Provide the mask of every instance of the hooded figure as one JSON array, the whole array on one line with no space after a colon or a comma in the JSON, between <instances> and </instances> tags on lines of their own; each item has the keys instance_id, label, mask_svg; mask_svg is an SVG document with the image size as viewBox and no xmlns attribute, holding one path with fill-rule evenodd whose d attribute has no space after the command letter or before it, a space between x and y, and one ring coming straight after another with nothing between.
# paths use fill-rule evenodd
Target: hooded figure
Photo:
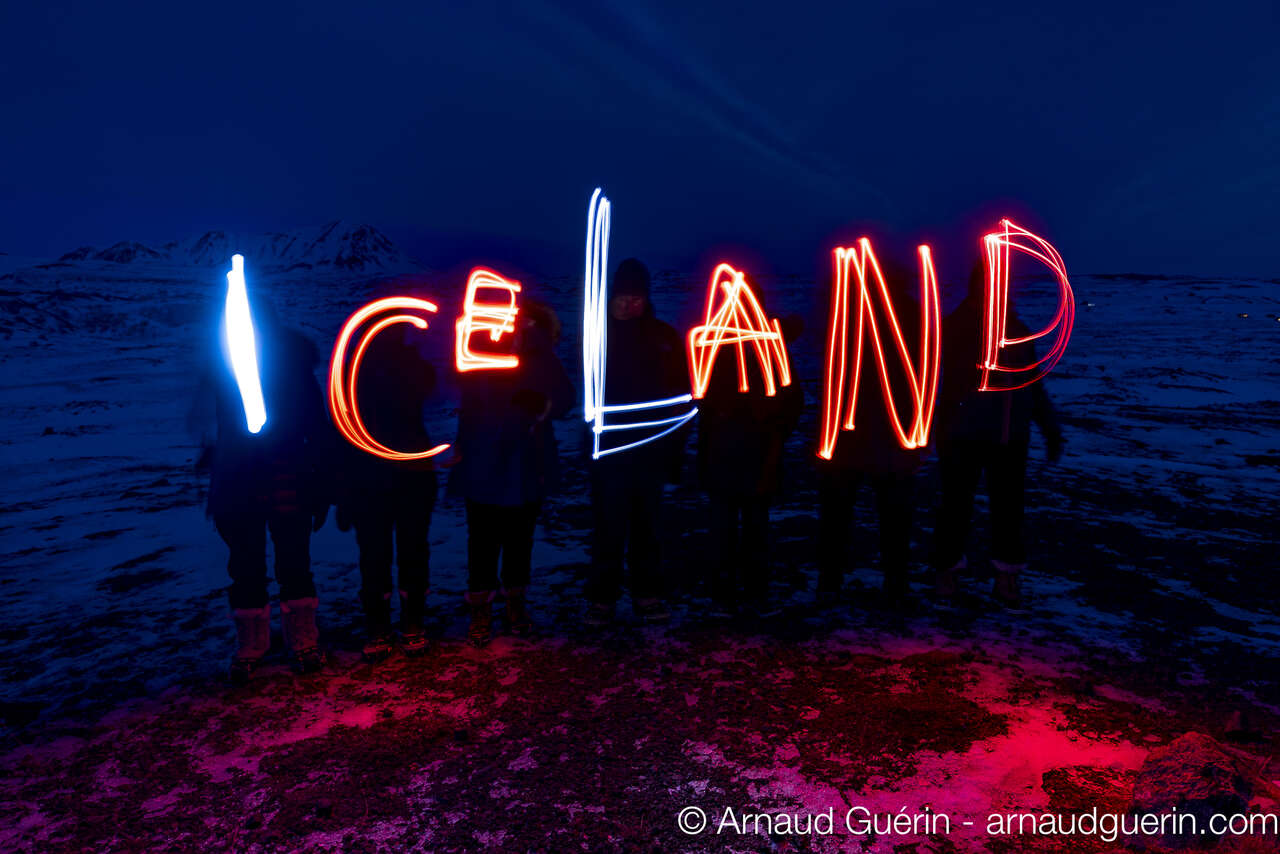
<instances>
[{"instance_id":1,"label":"hooded figure","mask_svg":"<svg viewBox=\"0 0 1280 854\"><path fill-rule=\"evenodd\" d=\"M770 506L781 488L783 445L796 427L803 407L803 395L797 383L777 387L775 395L768 396L758 363L747 350L748 391L741 392L733 348L726 348L716 360L705 396L700 403L697 433L698 479L709 498L712 536L717 561L709 587L717 616L731 616L741 604L756 616L768 616L773 610L767 600L769 576L768 534ZM791 344L803 328L798 318L786 318L782 323L785 343Z\"/></svg>"},{"instance_id":2,"label":"hooded figure","mask_svg":"<svg viewBox=\"0 0 1280 854\"><path fill-rule=\"evenodd\" d=\"M209 514L230 551L227 569L232 582L228 592L239 643L230 671L233 682L246 681L270 645L270 610L267 585L266 538L269 531L275 554L274 576L279 586L284 635L295 669L308 673L324 666L316 625L317 596L310 568L309 542L311 533L322 526L330 506L331 473L327 467L336 443L314 370L318 360L315 346L299 332L282 326L264 299L256 298L252 308L260 381L267 417L258 434L248 432L245 410L227 355L224 324L218 324L218 347L203 371L197 403L191 414L192 427L199 431L204 449L199 465L210 470ZM211 401L216 432L210 437L203 422Z\"/></svg>"},{"instance_id":3,"label":"hooded figure","mask_svg":"<svg viewBox=\"0 0 1280 854\"><path fill-rule=\"evenodd\" d=\"M943 498L935 527L933 558L936 593L945 598L955 594L958 573L968 567L965 551L971 526L974 498L979 481L985 473L991 518L991 560L995 574L993 593L1003 603L1014 607L1021 602L1020 575L1026 564L1026 548L1023 536L1024 485L1031 424L1035 422L1046 439L1048 459L1054 463L1061 457L1064 440L1043 379L1023 388L1005 391L979 391L983 328L985 270L980 262L971 271L966 299L944 320L943 375L938 407L938 454ZM1034 343L1029 341L1006 348L1004 357L1012 363L1029 364L1035 360ZM1008 331L1013 338L1031 334L1009 306Z\"/></svg>"},{"instance_id":4,"label":"hooded figure","mask_svg":"<svg viewBox=\"0 0 1280 854\"><path fill-rule=\"evenodd\" d=\"M422 655L428 647L423 622L429 583L429 528L438 489L434 460L391 461L345 444L336 522L341 530L355 526L361 579L360 597L366 619L367 637L362 653L367 661L380 661L392 652L391 609L392 593L399 587L401 647L408 656ZM436 371L407 338L407 325L398 323L379 334L368 346L358 379L357 392L362 418L371 435L390 448L416 451L433 446L423 421L423 409L436 387ZM393 553L399 570L398 585L392 582Z\"/></svg>"},{"instance_id":5,"label":"hooded figure","mask_svg":"<svg viewBox=\"0 0 1280 854\"><path fill-rule=\"evenodd\" d=\"M589 601L586 623L600 628L611 621L622 589L624 555L629 566L633 610L646 621L659 622L670 618L660 571L660 510L664 483L678 472L689 430L679 429L666 436L617 453L605 455L590 463L593 517L592 569L586 592ZM632 257L621 262L614 274L609 294L607 328L608 351L605 362L605 405L621 405L672 398L690 391L682 341L676 330L656 317L650 298L650 275L646 265Z\"/></svg>"},{"instance_id":6,"label":"hooded figure","mask_svg":"<svg viewBox=\"0 0 1280 854\"><path fill-rule=\"evenodd\" d=\"M527 591L531 574L531 554L535 527L543 502L555 489L558 479L558 453L552 420L566 415L574 398L572 383L554 351L553 336L559 325L550 309L527 300L520 309L517 333L498 342L520 357L516 368L469 371L458 376L461 390L456 447L459 460L450 477L449 492L465 498L468 530L468 590L466 597L471 616L469 639L476 647L486 645L491 637L492 603L499 588L505 596L507 629L518 635L527 633L532 625L527 610Z\"/></svg>"},{"instance_id":7,"label":"hooded figure","mask_svg":"<svg viewBox=\"0 0 1280 854\"><path fill-rule=\"evenodd\" d=\"M915 501L914 481L924 459L924 449L905 449L899 441L884 399L882 380L868 329L857 388L847 388L845 403L857 399L855 429L839 431L831 460L818 459L819 523L819 596L832 598L841 591L847 564L849 533L859 492L867 485L874 496L878 530L879 563L883 572L883 591L891 607L906 606L909 595L910 544ZM915 364L920 366L918 334L921 307L909 292L915 277L910 271L886 262L882 268L897 320ZM915 406L906 373L886 339L890 394L901 419L905 422L913 415ZM878 299L871 301L881 335L888 336L889 319ZM857 341L851 334L849 359L859 358L852 350ZM852 294L849 305L858 305Z\"/></svg>"}]
</instances>

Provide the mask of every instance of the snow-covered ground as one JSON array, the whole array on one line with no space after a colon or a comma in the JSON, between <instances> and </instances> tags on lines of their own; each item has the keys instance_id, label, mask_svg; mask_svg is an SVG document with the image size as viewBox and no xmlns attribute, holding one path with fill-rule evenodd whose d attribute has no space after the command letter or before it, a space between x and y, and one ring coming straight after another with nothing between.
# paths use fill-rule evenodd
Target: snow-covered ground
<instances>
[{"instance_id":1,"label":"snow-covered ground","mask_svg":"<svg viewBox=\"0 0 1280 854\"><path fill-rule=\"evenodd\" d=\"M484 847L559 850L583 840L682 847L673 822L682 804L816 810L859 802L878 812L920 807L977 817L991 808L1062 806L1061 769L1094 768L1094 795L1119 792L1150 747L1192 727L1220 735L1230 712L1244 710L1267 733L1279 716L1280 603L1274 517L1280 477L1280 293L1276 282L1128 276L1074 276L1078 312L1072 344L1048 384L1068 434L1067 456L1055 467L1034 447L1028 525L1034 544L1027 613L1011 615L989 607L975 578L958 606L890 616L876 608L872 516L861 509L862 555L850 576L851 601L825 611L812 605L814 496L810 470L826 291L800 277L757 283L769 311L804 315L809 331L791 350L809 410L789 450L793 488L773 513L779 619L715 628L704 622L694 578L707 548L695 485L672 487L668 571L682 594L673 627L588 635L577 624L589 520L577 421L559 425L568 477L539 531L534 596L543 636L478 652L461 645L465 530L459 505L442 501L433 522L433 595L441 643L432 658L371 669L356 662L356 545L330 524L312 541L326 636L337 651L332 675L296 682L278 665L248 691L228 695L219 683L232 639L225 605L225 550L205 516L186 419L197 353L225 284L217 256L237 240L209 235L183 244L91 250L0 276L5 374L0 379L0 639L0 708L8 741L0 835L7 845L125 848L273 846L327 848L421 845L426 850ZM345 227L249 240L248 280L327 351L344 318L392 279L443 306L426 348L443 361L463 284L424 272L371 229ZM579 285L573 276L526 284L526 294L554 304L567 324L561 355L577 377ZM660 314L685 324L701 311L702 279L661 274L654 290ZM921 477L917 557L923 564L937 492L931 466ZM447 441L453 402L445 389L434 426ZM962 851L985 844L976 832L955 832L954 842Z\"/></svg>"}]
</instances>

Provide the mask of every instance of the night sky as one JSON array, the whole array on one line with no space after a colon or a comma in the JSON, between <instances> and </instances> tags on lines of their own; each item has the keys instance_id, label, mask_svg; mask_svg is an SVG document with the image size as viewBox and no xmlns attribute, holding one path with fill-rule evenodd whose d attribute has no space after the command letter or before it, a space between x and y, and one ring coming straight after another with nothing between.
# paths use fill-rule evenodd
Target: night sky
<instances>
[{"instance_id":1,"label":"night sky","mask_svg":"<svg viewBox=\"0 0 1280 854\"><path fill-rule=\"evenodd\" d=\"M1 22L0 252L49 257L83 244L178 239L209 229L284 230L340 218L373 223L432 267L486 254L556 274L579 269L586 202L598 183L614 199L614 257L637 253L657 265L698 263L723 247L736 247L777 272L812 272L835 240L870 232L890 245L926 239L939 248L944 276L969 267L982 229L1006 213L1056 242L1072 270L1280 276L1280 50L1280 6L1276 2L980 4L899 2L830 4L725 2L414 3L392 10L348 3L262 4L8 4Z\"/></svg>"}]
</instances>

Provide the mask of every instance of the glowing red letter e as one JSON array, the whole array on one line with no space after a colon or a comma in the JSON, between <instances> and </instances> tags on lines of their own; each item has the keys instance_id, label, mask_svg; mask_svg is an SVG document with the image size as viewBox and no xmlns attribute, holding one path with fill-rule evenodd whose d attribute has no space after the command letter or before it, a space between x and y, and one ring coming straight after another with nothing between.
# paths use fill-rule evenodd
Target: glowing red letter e
<instances>
[{"instance_id":1,"label":"glowing red letter e","mask_svg":"<svg viewBox=\"0 0 1280 854\"><path fill-rule=\"evenodd\" d=\"M491 342L497 342L503 334L514 334L517 314L516 295L521 289L520 283L503 277L486 268L475 268L469 276L462 317L456 322L455 364L459 372L486 369L505 369L517 367L520 362L517 355L476 352L471 349L471 338L478 333L487 332ZM502 302L477 302L477 292L481 289L500 291L507 296Z\"/></svg>"}]
</instances>

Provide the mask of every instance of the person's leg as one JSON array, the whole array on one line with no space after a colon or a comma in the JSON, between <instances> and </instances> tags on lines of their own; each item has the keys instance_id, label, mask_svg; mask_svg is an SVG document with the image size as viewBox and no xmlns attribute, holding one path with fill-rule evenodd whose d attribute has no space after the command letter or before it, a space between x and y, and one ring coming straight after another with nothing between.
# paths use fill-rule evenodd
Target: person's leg
<instances>
[{"instance_id":1,"label":"person's leg","mask_svg":"<svg viewBox=\"0 0 1280 854\"><path fill-rule=\"evenodd\" d=\"M627 510L630 522L627 549L627 562L630 573L630 586L633 598L649 599L659 597L663 591L660 573L661 504L663 493L663 482L660 474L646 472L635 480L628 495Z\"/></svg>"},{"instance_id":2,"label":"person's leg","mask_svg":"<svg viewBox=\"0 0 1280 854\"><path fill-rule=\"evenodd\" d=\"M361 579L360 599L365 617L367 636L363 651L366 658L376 661L391 653L390 600L393 588L391 567L392 561L394 519L392 507L365 507L360 508L353 520L359 553L359 568Z\"/></svg>"},{"instance_id":3,"label":"person's leg","mask_svg":"<svg viewBox=\"0 0 1280 854\"><path fill-rule=\"evenodd\" d=\"M1028 449L1026 444L993 446L987 470L992 534L992 563L995 570L994 594L1006 604L1017 605L1021 600L1020 575L1026 564L1026 548L1023 527L1025 499L1025 473Z\"/></svg>"},{"instance_id":4,"label":"person's leg","mask_svg":"<svg viewBox=\"0 0 1280 854\"><path fill-rule=\"evenodd\" d=\"M501 530L502 555L501 585L504 591L526 589L530 582L533 541L539 512L541 507L539 502L524 505L500 508L505 521Z\"/></svg>"},{"instance_id":5,"label":"person's leg","mask_svg":"<svg viewBox=\"0 0 1280 854\"><path fill-rule=\"evenodd\" d=\"M854 488L851 481L835 473L822 473L820 477L818 489L819 508L818 531L818 559L819 569L818 594L835 594L842 588L848 560L848 542L852 519Z\"/></svg>"},{"instance_id":6,"label":"person's leg","mask_svg":"<svg viewBox=\"0 0 1280 854\"><path fill-rule=\"evenodd\" d=\"M872 480L875 491L879 524L880 563L884 574L884 590L893 598L901 599L909 593L909 556L914 497L914 475L910 472L881 475Z\"/></svg>"},{"instance_id":7,"label":"person's leg","mask_svg":"<svg viewBox=\"0 0 1280 854\"><path fill-rule=\"evenodd\" d=\"M266 550L266 520L256 515L220 515L214 519L217 531L229 548L228 572L232 582L227 592L237 635L237 646L231 670L231 681L238 683L247 681L254 667L270 649L270 607L267 587Z\"/></svg>"},{"instance_id":8,"label":"person's leg","mask_svg":"<svg viewBox=\"0 0 1280 854\"><path fill-rule=\"evenodd\" d=\"M273 514L268 521L275 553L275 572L280 591L282 618L286 643L292 655L294 668L304 672L312 672L321 668L325 661L320 647L316 616L318 601L311 571L309 549L312 521L309 514L294 512Z\"/></svg>"},{"instance_id":9,"label":"person's leg","mask_svg":"<svg viewBox=\"0 0 1280 854\"><path fill-rule=\"evenodd\" d=\"M227 570L232 582L227 592L231 609L248 609L266 607L269 602L267 583L266 550L266 519L256 514L232 515L220 515L215 517L215 527L229 549Z\"/></svg>"},{"instance_id":10,"label":"person's leg","mask_svg":"<svg viewBox=\"0 0 1280 854\"><path fill-rule=\"evenodd\" d=\"M771 611L773 607L768 603L769 567L769 503L767 497L755 496L743 500L741 507L740 570L743 588L746 598L757 603L757 609Z\"/></svg>"},{"instance_id":11,"label":"person's leg","mask_svg":"<svg viewBox=\"0 0 1280 854\"><path fill-rule=\"evenodd\" d=\"M949 578L953 584L955 574L966 567L965 552L971 529L974 499L983 466L982 444L974 442L954 441L939 444L938 455L941 490L941 500L936 516L931 561L940 583Z\"/></svg>"},{"instance_id":12,"label":"person's leg","mask_svg":"<svg viewBox=\"0 0 1280 854\"><path fill-rule=\"evenodd\" d=\"M430 569L429 529L436 497L436 482L433 478L416 478L401 490L395 516L396 556L401 604L400 623L406 652L415 653L419 645L425 650L425 636L423 632L425 601L429 589Z\"/></svg>"},{"instance_id":13,"label":"person's leg","mask_svg":"<svg viewBox=\"0 0 1280 854\"><path fill-rule=\"evenodd\" d=\"M466 507L468 534L468 589L466 600L470 608L469 640L476 646L484 646L491 638L492 604L498 585L498 564L501 551L501 527L504 521L501 508L468 500Z\"/></svg>"},{"instance_id":14,"label":"person's leg","mask_svg":"<svg viewBox=\"0 0 1280 854\"><path fill-rule=\"evenodd\" d=\"M593 528L591 558L591 574L587 585L586 596L592 606L589 617L597 611L601 612L600 616L611 615L620 593L628 525L628 516L626 504L627 471L610 463L602 461L592 464L592 500Z\"/></svg>"},{"instance_id":15,"label":"person's leg","mask_svg":"<svg viewBox=\"0 0 1280 854\"><path fill-rule=\"evenodd\" d=\"M661 506L663 494L663 480L660 472L646 472L636 482L630 496L630 518L627 560L631 575L631 589L633 605L643 619L652 622L660 622L669 619L670 613L663 600L666 591L661 574Z\"/></svg>"},{"instance_id":16,"label":"person's leg","mask_svg":"<svg viewBox=\"0 0 1280 854\"><path fill-rule=\"evenodd\" d=\"M531 556L536 525L541 505L535 502L529 504L505 509L507 517L502 550L502 587L506 602L506 619L509 631L517 635L527 634L531 626L526 604L527 592L531 577Z\"/></svg>"},{"instance_id":17,"label":"person's leg","mask_svg":"<svg viewBox=\"0 0 1280 854\"><path fill-rule=\"evenodd\" d=\"M709 526L712 552L707 563L708 591L718 610L732 608L739 598L738 581L738 566L740 558L738 543L738 506L730 497L717 493L711 493L708 500Z\"/></svg>"}]
</instances>

